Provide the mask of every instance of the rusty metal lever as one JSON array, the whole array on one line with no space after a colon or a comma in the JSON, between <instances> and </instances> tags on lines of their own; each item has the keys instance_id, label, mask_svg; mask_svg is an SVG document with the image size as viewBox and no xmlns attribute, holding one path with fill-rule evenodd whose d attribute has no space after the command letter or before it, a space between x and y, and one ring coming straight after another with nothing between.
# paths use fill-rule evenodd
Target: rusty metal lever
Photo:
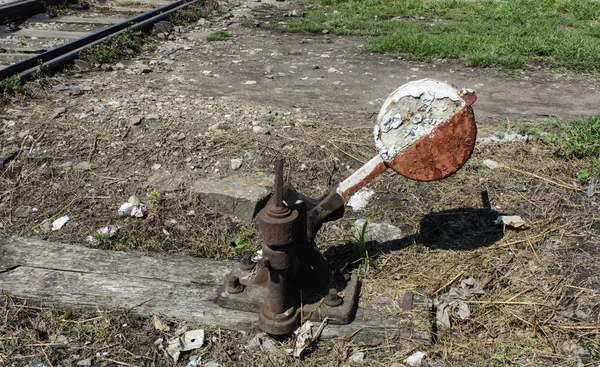
<instances>
[{"instance_id":1,"label":"rusty metal lever","mask_svg":"<svg viewBox=\"0 0 600 367\"><path fill-rule=\"evenodd\" d=\"M263 241L263 258L255 264L247 256L240 264L240 269L235 271L225 283L216 301L223 307L259 312L259 326L267 333L278 335L287 334L295 329L303 317L319 320L327 317L331 322L346 323L351 322L356 306L358 280L354 274L343 286L344 298L339 297L337 286L331 277L325 260L316 248L315 237L323 223L341 218L344 213L344 205L351 195L390 168L408 178L423 181L440 180L456 172L469 158L474 148L477 130L471 105L476 101L475 92L465 89L459 91L444 83L426 79L405 84L391 94L381 108L374 131L375 142L379 153L356 172L336 186L325 197L314 199L301 195L291 185L283 186L283 158L276 162L274 195L257 216L258 229Z\"/></svg>"}]
</instances>

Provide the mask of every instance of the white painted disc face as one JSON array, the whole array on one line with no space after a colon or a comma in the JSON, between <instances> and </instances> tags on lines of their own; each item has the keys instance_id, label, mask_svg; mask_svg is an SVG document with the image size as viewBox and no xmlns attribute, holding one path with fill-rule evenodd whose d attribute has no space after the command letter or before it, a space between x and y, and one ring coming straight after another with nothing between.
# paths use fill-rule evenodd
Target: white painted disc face
<instances>
[{"instance_id":1,"label":"white painted disc face","mask_svg":"<svg viewBox=\"0 0 600 367\"><path fill-rule=\"evenodd\" d=\"M390 162L408 147L422 137L431 134L435 128L445 121L450 116L459 111L466 103L459 95L457 90L448 84L429 79L423 79L404 84L393 92L384 103L377 118L377 124L374 129L374 136L377 149L384 161Z\"/></svg>"}]
</instances>

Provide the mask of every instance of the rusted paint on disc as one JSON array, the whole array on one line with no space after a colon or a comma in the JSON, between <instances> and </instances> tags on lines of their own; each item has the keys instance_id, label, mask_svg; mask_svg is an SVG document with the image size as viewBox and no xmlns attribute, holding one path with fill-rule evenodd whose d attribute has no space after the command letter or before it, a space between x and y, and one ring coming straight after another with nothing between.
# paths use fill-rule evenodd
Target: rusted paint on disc
<instances>
[{"instance_id":1,"label":"rusted paint on disc","mask_svg":"<svg viewBox=\"0 0 600 367\"><path fill-rule=\"evenodd\" d=\"M456 172L468 159L472 153L475 143L477 131L472 106L476 99L476 93L467 89L459 91L445 83L428 79L424 79L407 83L395 90L385 101L378 116L378 122L374 129L375 142L381 157L386 165L407 178L422 181L440 180Z\"/></svg>"},{"instance_id":2,"label":"rusted paint on disc","mask_svg":"<svg viewBox=\"0 0 600 367\"><path fill-rule=\"evenodd\" d=\"M431 133L422 137L413 143L388 163L389 167L407 178L420 181L432 181L442 179L454 173L463 166L472 153L475 145L477 129L472 108L466 104L459 111L452 115L445 121L435 127Z\"/></svg>"}]
</instances>

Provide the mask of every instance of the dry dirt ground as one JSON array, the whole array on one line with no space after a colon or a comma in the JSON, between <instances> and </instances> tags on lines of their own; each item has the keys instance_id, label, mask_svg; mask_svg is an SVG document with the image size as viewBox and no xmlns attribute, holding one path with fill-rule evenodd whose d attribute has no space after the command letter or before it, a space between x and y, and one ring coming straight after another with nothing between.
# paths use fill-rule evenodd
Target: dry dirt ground
<instances>
[{"instance_id":1,"label":"dry dirt ground","mask_svg":"<svg viewBox=\"0 0 600 367\"><path fill-rule=\"evenodd\" d=\"M544 116L573 117L598 113L598 79L540 71L509 74L501 71L464 68L459 62L414 63L359 52L364 39L329 35L278 34L254 27L276 11L252 13L247 10L262 3L231 4L228 15L199 23L168 41L155 41L158 49L94 71L68 73L53 77L45 90L30 85L32 96L9 100L0 110L2 154L18 151L14 173L0 178L0 230L11 235L44 237L50 240L118 250L137 250L226 259L254 251L261 246L254 227L214 211L191 193L188 186L196 178L216 178L259 171L271 172L276 157L286 157L286 176L304 194L319 196L375 155L371 132L380 104L391 91L406 81L428 77L475 89L480 97L474 107L481 137L512 131L515 125ZM596 194L590 198L575 178L590 162L557 158L553 149L533 139L505 144L478 145L470 161L455 175L441 182L418 183L387 173L368 186L376 192L367 208L357 212L348 209L344 219L324 227L317 244L335 264L341 256L353 261L353 220L370 217L371 221L392 223L405 234L388 245L369 243L370 269L362 274L361 303L385 296L398 303L405 291L421 289L433 299L470 275L483 285L485 293L467 301L472 315L463 320L452 312L450 330L438 330L423 363L430 366L503 365L536 366L598 366L600 362L600 267L598 247L600 209ZM169 319L170 332L156 331L151 320L119 311L49 310L8 294L0 302L0 365L74 366L90 357L93 366L172 365L154 342L184 329L203 326ZM191 355L200 355L203 364L214 362L224 365L346 365L353 354L364 351L363 365L400 366L413 351L395 336L377 345L362 345L349 338L322 342L299 361L283 353L294 339L275 340L278 352L247 348L254 335L207 328L207 341L201 349L183 354L178 365L186 365ZM149 205L146 219L121 219L115 211L133 194ZM93 246L84 239L108 223L122 226L118 238ZM519 230L493 225L498 214L523 216L529 227ZM223 42L206 42L207 35L226 26L233 37ZM47 223L68 213L70 220L61 230L47 233ZM252 244L241 250L230 245L238 233L247 233ZM490 170L482 163L487 158L506 165ZM232 170L230 160L242 158L240 169ZM285 13L297 5L277 2ZM177 178L169 185L159 182L164 177ZM65 107L65 112L55 117L55 109ZM131 124L135 117L143 117L140 124Z\"/></svg>"}]
</instances>

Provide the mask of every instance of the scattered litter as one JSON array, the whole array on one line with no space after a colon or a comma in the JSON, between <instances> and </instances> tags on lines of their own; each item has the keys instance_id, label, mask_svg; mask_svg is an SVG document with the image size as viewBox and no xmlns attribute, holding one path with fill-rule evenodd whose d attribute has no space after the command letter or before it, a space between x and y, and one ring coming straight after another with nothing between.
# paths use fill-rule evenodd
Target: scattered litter
<instances>
[{"instance_id":1,"label":"scattered litter","mask_svg":"<svg viewBox=\"0 0 600 367\"><path fill-rule=\"evenodd\" d=\"M489 159L485 159L482 163L484 166L490 169L495 169L501 167L502 167L502 165L494 161Z\"/></svg>"},{"instance_id":2,"label":"scattered litter","mask_svg":"<svg viewBox=\"0 0 600 367\"><path fill-rule=\"evenodd\" d=\"M99 235L108 238L114 237L117 234L121 227L117 225L108 225L98 230L97 233ZM94 244L97 244L98 240L94 235L86 237L87 242Z\"/></svg>"},{"instance_id":3,"label":"scattered litter","mask_svg":"<svg viewBox=\"0 0 600 367\"><path fill-rule=\"evenodd\" d=\"M312 324L310 321L306 321L301 327L297 329L294 333L297 337L295 342L295 346L292 353L294 357L299 358L304 350L308 347L312 340Z\"/></svg>"},{"instance_id":4,"label":"scattered litter","mask_svg":"<svg viewBox=\"0 0 600 367\"><path fill-rule=\"evenodd\" d=\"M168 332L170 329L170 327L165 323L156 315L154 315L152 319L154 328L159 331L164 332Z\"/></svg>"},{"instance_id":5,"label":"scattered litter","mask_svg":"<svg viewBox=\"0 0 600 367\"><path fill-rule=\"evenodd\" d=\"M364 352L358 352L356 353L355 353L349 357L349 362L354 363L363 363L364 361L365 356Z\"/></svg>"},{"instance_id":6,"label":"scattered litter","mask_svg":"<svg viewBox=\"0 0 600 367\"><path fill-rule=\"evenodd\" d=\"M193 355L195 356L191 356L187 365L185 366L188 367L199 367L201 364L201 357L199 356Z\"/></svg>"},{"instance_id":7,"label":"scattered litter","mask_svg":"<svg viewBox=\"0 0 600 367\"><path fill-rule=\"evenodd\" d=\"M423 360L427 353L421 351L417 351L405 359L404 362L408 365L412 367L416 367L421 366Z\"/></svg>"},{"instance_id":8,"label":"scattered litter","mask_svg":"<svg viewBox=\"0 0 600 367\"><path fill-rule=\"evenodd\" d=\"M464 302L472 297L485 294L484 290L479 285L474 278L470 277L462 280L460 288L453 287L446 293L437 298L434 299L434 305L437 309L436 314L436 325L442 329L451 327L449 313L453 311L457 313L461 319L467 319L470 315L470 311L467 303Z\"/></svg>"},{"instance_id":9,"label":"scattered litter","mask_svg":"<svg viewBox=\"0 0 600 367\"><path fill-rule=\"evenodd\" d=\"M181 352L188 351L202 347L204 340L204 329L198 329L185 332L183 335L169 339L168 344L166 350L169 355L173 358L175 363L177 362Z\"/></svg>"},{"instance_id":10,"label":"scattered litter","mask_svg":"<svg viewBox=\"0 0 600 367\"><path fill-rule=\"evenodd\" d=\"M519 216L499 216L494 222L494 224L499 225L497 224L502 224L509 227L516 228L526 228L528 227L525 221Z\"/></svg>"},{"instance_id":11,"label":"scattered litter","mask_svg":"<svg viewBox=\"0 0 600 367\"><path fill-rule=\"evenodd\" d=\"M51 230L54 231L61 229L69 220L70 218L68 214L57 219L52 223L52 227Z\"/></svg>"},{"instance_id":12,"label":"scattered litter","mask_svg":"<svg viewBox=\"0 0 600 367\"><path fill-rule=\"evenodd\" d=\"M261 260L263 257L263 253L262 249L255 252L258 254L254 256L250 259L254 262L257 262Z\"/></svg>"},{"instance_id":13,"label":"scattered litter","mask_svg":"<svg viewBox=\"0 0 600 367\"><path fill-rule=\"evenodd\" d=\"M138 198L134 195L129 198L128 202L122 204L120 208L118 209L118 213L120 217L129 216L140 218L146 217L147 210L146 205L140 202Z\"/></svg>"},{"instance_id":14,"label":"scattered litter","mask_svg":"<svg viewBox=\"0 0 600 367\"><path fill-rule=\"evenodd\" d=\"M357 211L361 210L366 207L372 197L375 193L374 191L366 188L362 188L349 198L347 205L351 207L353 211Z\"/></svg>"},{"instance_id":15,"label":"scattered litter","mask_svg":"<svg viewBox=\"0 0 600 367\"><path fill-rule=\"evenodd\" d=\"M596 184L592 183L588 186L587 191L587 195L588 197L592 197L595 193L595 185Z\"/></svg>"}]
</instances>

